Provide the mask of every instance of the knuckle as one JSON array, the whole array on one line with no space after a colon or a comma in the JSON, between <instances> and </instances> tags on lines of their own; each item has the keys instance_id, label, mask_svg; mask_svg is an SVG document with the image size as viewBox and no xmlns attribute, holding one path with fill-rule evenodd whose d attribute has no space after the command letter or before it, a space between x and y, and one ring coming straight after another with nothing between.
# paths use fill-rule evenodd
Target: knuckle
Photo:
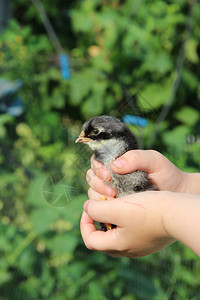
<instances>
[{"instance_id":1,"label":"knuckle","mask_svg":"<svg viewBox=\"0 0 200 300\"><path fill-rule=\"evenodd\" d=\"M131 150L129 151L124 154L125 158L129 161L135 161L137 157L138 159L139 155L138 151L135 150Z\"/></svg>"},{"instance_id":2,"label":"knuckle","mask_svg":"<svg viewBox=\"0 0 200 300\"><path fill-rule=\"evenodd\" d=\"M131 150L129 151L124 154L125 162L126 162L125 165L124 170L127 169L129 169L127 170L134 168L132 169L137 168L138 161L140 161L140 153L136 150Z\"/></svg>"},{"instance_id":3,"label":"knuckle","mask_svg":"<svg viewBox=\"0 0 200 300\"><path fill-rule=\"evenodd\" d=\"M150 149L152 150L148 150L149 153L154 156L160 156L161 155L158 151L154 150Z\"/></svg>"}]
</instances>

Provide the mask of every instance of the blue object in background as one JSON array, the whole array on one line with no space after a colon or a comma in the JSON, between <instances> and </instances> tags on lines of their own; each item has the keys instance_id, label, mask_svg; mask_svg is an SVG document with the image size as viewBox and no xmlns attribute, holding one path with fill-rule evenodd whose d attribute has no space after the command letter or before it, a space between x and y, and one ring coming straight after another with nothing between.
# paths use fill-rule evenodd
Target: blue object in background
<instances>
[{"instance_id":1,"label":"blue object in background","mask_svg":"<svg viewBox=\"0 0 200 300\"><path fill-rule=\"evenodd\" d=\"M12 95L21 89L23 84L21 80L18 79L18 80L13 81L5 79L0 79L0 99L1 99L10 95Z\"/></svg>"},{"instance_id":2,"label":"blue object in background","mask_svg":"<svg viewBox=\"0 0 200 300\"><path fill-rule=\"evenodd\" d=\"M70 77L69 61L68 56L66 54L62 54L59 56L60 64L60 65L62 77L64 80L68 80Z\"/></svg>"},{"instance_id":3,"label":"blue object in background","mask_svg":"<svg viewBox=\"0 0 200 300\"><path fill-rule=\"evenodd\" d=\"M13 81L4 79L0 79L0 113L6 113L16 117L20 116L23 112L24 110L24 106L21 98L16 95L18 91L22 88L23 84L21 80L17 80Z\"/></svg>"},{"instance_id":4,"label":"blue object in background","mask_svg":"<svg viewBox=\"0 0 200 300\"><path fill-rule=\"evenodd\" d=\"M139 116L129 115L125 115L123 118L123 122L129 124L138 126L142 127L146 127L148 124L148 120L145 118Z\"/></svg>"},{"instance_id":5,"label":"blue object in background","mask_svg":"<svg viewBox=\"0 0 200 300\"><path fill-rule=\"evenodd\" d=\"M11 103L7 108L7 113L15 117L16 117L20 116L23 112L24 110L24 106L22 101L21 98L17 97L15 97L13 101Z\"/></svg>"}]
</instances>

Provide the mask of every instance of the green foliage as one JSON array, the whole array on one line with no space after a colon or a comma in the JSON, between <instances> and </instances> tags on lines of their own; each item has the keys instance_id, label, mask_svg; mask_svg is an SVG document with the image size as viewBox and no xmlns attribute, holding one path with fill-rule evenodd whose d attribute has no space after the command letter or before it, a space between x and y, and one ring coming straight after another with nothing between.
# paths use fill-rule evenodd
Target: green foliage
<instances>
[{"instance_id":1,"label":"green foliage","mask_svg":"<svg viewBox=\"0 0 200 300\"><path fill-rule=\"evenodd\" d=\"M199 78L199 26L200 4L196 1L134 1L130 0L122 1L91 0L77 1L42 1L63 46L70 59L71 77L68 81L63 80L60 72L58 56L53 47L35 8L28 0L12 1L13 16L7 28L0 38L0 69L1 77L13 80L22 79L24 88L19 92L25 104L25 113L17 118L4 114L0 114L0 251L1 260L0 281L0 295L1 300L20 299L30 300L35 299L65 300L70 299L121 299L126 300L163 299L199 299L200 265L195 255L187 248L179 244L175 244L157 254L144 258L135 260L111 258L101 253L92 252L86 249L82 241L79 228L82 206L87 197L87 186L85 180L85 173L90 164L90 151L83 146L73 144L80 131L82 122L94 115L109 114L120 117L127 113L144 116L150 121L146 128L130 127L137 136L142 148L152 147L160 151L172 160L178 167L191 172L199 171L200 162L199 149L200 145L199 124L200 97ZM63 207L56 206L52 196L64 194L62 184L51 186L49 182L58 174L63 174L69 193L60 198L57 204L63 204ZM158 122L160 113L169 106L170 110L161 123ZM46 197L47 187L54 193ZM184 63L180 68L182 52L184 55ZM189 18L189 12L193 4L193 14ZM156 130L156 138L154 144L152 142ZM179 83L177 91L173 88Z\"/></svg>"}]
</instances>

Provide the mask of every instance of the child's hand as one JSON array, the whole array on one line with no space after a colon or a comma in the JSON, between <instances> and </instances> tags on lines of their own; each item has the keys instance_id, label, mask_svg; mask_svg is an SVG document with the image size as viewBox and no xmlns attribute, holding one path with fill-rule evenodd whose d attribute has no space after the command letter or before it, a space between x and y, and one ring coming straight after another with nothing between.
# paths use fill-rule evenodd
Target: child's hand
<instances>
[{"instance_id":1,"label":"child's hand","mask_svg":"<svg viewBox=\"0 0 200 300\"><path fill-rule=\"evenodd\" d=\"M150 254L160 250L176 240L178 240L188 246L196 253L200 256L200 239L199 237L200 225L199 221L200 217L200 196L191 194L154 191L147 191L130 195L115 199L109 199L108 201L90 200L85 202L81 222L81 232L85 245L92 250L102 251L114 256L125 256L133 258ZM115 224L117 227L106 232L98 231L94 224L94 220L99 222Z\"/></svg>"},{"instance_id":2,"label":"child's hand","mask_svg":"<svg viewBox=\"0 0 200 300\"><path fill-rule=\"evenodd\" d=\"M127 152L123 155L111 163L111 167L113 171L119 174L124 174L132 172L138 170L142 170L146 172L152 182L160 191L164 190L176 192L191 192L189 185L190 181L188 178L191 174L184 173L173 164L164 156L158 152L153 150L132 150ZM103 164L95 160L93 155L91 162L91 168L92 169L88 170L86 178L90 186L90 188L88 192L89 196L96 199L99 198L99 194L103 194L107 196L113 197L116 195L116 191L110 187L108 183L111 179L111 175Z\"/></svg>"}]
</instances>

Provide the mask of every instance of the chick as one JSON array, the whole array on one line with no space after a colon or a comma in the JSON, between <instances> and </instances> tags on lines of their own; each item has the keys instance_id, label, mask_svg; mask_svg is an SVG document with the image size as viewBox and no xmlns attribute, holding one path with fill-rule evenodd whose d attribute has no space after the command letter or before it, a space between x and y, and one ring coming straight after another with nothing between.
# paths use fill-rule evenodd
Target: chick
<instances>
[{"instance_id":1,"label":"chick","mask_svg":"<svg viewBox=\"0 0 200 300\"><path fill-rule=\"evenodd\" d=\"M112 171L110 167L110 163L120 156L126 152L130 150L134 150L138 148L137 141L135 136L127 126L119 120L113 117L104 115L102 116L97 116L92 118L83 124L82 130L79 136L76 140L76 143L86 143L92 150L94 154L96 160L100 161L107 167L111 174L112 178L110 184L116 189L118 197L142 191L151 190L157 190L157 188L153 185L145 172L140 170L127 174L117 174ZM102 225L101 226L101 230L107 230L109 226Z\"/></svg>"}]
</instances>

